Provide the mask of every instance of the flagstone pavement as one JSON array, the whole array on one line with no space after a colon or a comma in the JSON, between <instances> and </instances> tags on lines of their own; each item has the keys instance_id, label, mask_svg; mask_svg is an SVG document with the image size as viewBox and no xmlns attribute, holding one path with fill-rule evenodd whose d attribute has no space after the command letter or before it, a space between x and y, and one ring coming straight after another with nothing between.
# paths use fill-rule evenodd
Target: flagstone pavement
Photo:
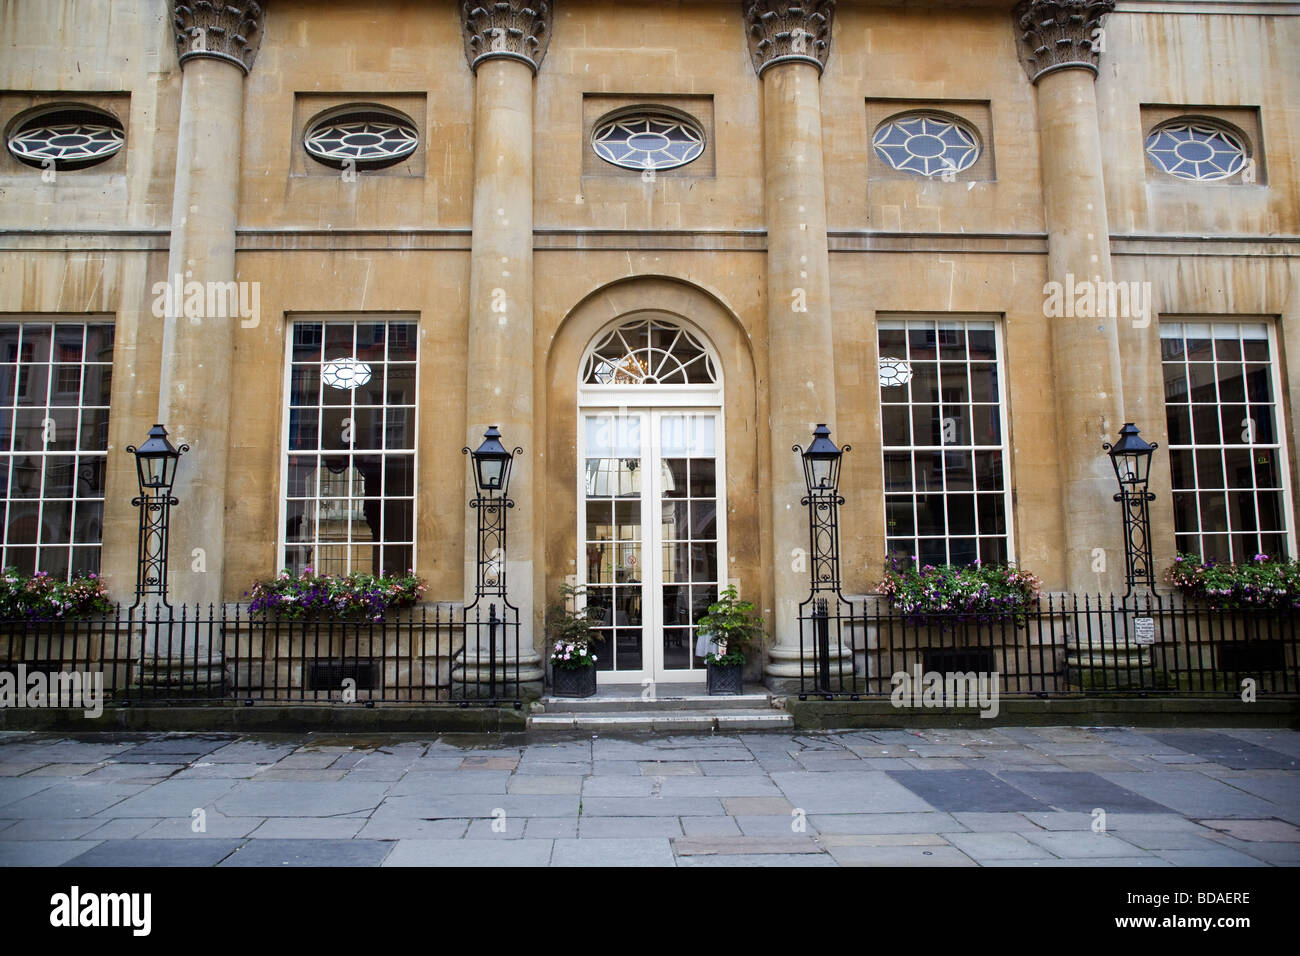
<instances>
[{"instance_id":1,"label":"flagstone pavement","mask_svg":"<svg viewBox=\"0 0 1300 956\"><path fill-rule=\"evenodd\" d=\"M1284 866L1300 864L1300 733L1283 730L1072 728L704 734L669 737L617 736L430 735L96 734L0 733L0 866L711 866L913 866Z\"/></svg>"}]
</instances>

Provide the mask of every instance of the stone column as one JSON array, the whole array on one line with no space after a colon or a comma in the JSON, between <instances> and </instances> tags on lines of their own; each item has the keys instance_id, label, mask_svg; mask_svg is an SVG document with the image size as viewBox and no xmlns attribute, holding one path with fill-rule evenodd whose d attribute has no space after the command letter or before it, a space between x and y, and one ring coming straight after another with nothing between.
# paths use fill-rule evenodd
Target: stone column
<instances>
[{"instance_id":1,"label":"stone column","mask_svg":"<svg viewBox=\"0 0 1300 956\"><path fill-rule=\"evenodd\" d=\"M767 323L773 506L774 645L769 648L765 670L771 683L800 677L799 604L810 592L808 511L800 503L806 492L802 464L792 445L808 446L816 423L827 422L839 444L847 438L836 433L826 208L819 81L830 50L834 0L803 2L760 0L743 4L749 50L762 87L765 208L767 227Z\"/></svg>"},{"instance_id":2,"label":"stone column","mask_svg":"<svg viewBox=\"0 0 1300 956\"><path fill-rule=\"evenodd\" d=\"M477 449L488 426L497 425L506 448L522 446L523 454L515 459L509 492L516 505L509 513L505 565L509 600L520 609L519 677L525 682L542 680L541 657L534 651L536 484L544 454L534 441L533 368L533 141L534 77L549 44L552 5L534 0L511 0L489 4L461 3L467 60L475 76L474 131L474 177L466 411L466 445ZM473 601L477 526L475 514L466 517L466 601ZM498 647L498 679L515 677L514 647ZM486 681L488 668L485 664L465 679ZM472 494L467 464L466 481Z\"/></svg>"},{"instance_id":3,"label":"stone column","mask_svg":"<svg viewBox=\"0 0 1300 956\"><path fill-rule=\"evenodd\" d=\"M1113 498L1118 486L1101 442L1114 440L1124 420L1119 342L1116 315L1108 314L1112 272L1095 87L1102 36L1100 19L1114 7L1114 0L1021 0L1013 12L1019 54L1031 82L1036 86L1044 204L1048 239L1048 264L1043 313L1051 328L1067 586L1073 592L1122 589L1125 563L1121 516Z\"/></svg>"},{"instance_id":4,"label":"stone column","mask_svg":"<svg viewBox=\"0 0 1300 956\"><path fill-rule=\"evenodd\" d=\"M172 24L183 74L168 274L170 289L164 322L158 421L164 423L174 444L187 443L192 450L179 462L175 491L180 504L171 511L169 596L173 604L219 603L223 596L228 418L234 328L241 320L236 289L235 247L245 79L255 57L265 21L262 5L254 2L186 3L172 0Z\"/></svg>"}]
</instances>

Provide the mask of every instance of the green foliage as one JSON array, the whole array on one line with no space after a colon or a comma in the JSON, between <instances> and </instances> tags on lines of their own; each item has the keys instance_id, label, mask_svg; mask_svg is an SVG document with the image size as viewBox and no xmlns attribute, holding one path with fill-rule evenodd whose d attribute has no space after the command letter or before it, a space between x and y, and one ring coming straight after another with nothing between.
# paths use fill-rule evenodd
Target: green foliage
<instances>
[{"instance_id":1,"label":"green foliage","mask_svg":"<svg viewBox=\"0 0 1300 956\"><path fill-rule=\"evenodd\" d=\"M377 577L369 573L355 572L339 576L317 573L308 566L300 575L284 570L274 579L255 582L245 597L251 597L249 612L271 614L287 619L306 619L319 616L358 620L382 621L388 611L413 606L418 603L426 589L425 583L413 573Z\"/></svg>"},{"instance_id":2,"label":"green foliage","mask_svg":"<svg viewBox=\"0 0 1300 956\"><path fill-rule=\"evenodd\" d=\"M67 581L54 578L41 571L29 576L8 567L0 577L0 618L11 620L76 619L111 613L114 609L102 580L94 573Z\"/></svg>"},{"instance_id":3,"label":"green foliage","mask_svg":"<svg viewBox=\"0 0 1300 956\"><path fill-rule=\"evenodd\" d=\"M579 669L596 666L597 656L592 652L594 643L602 641L603 635L594 629L598 622L590 616L590 606L577 607L585 593L584 588L564 584L559 587L560 600L547 608L545 621L548 640L551 646L549 657L553 667L563 669Z\"/></svg>"},{"instance_id":4,"label":"green foliage","mask_svg":"<svg viewBox=\"0 0 1300 956\"><path fill-rule=\"evenodd\" d=\"M762 617L758 615L752 602L741 601L736 587L732 584L722 591L717 602L710 605L707 613L696 623L699 633L710 635L710 642L714 649L705 656L706 663L722 665L743 664L747 661L746 652L764 636L764 623Z\"/></svg>"},{"instance_id":5,"label":"green foliage","mask_svg":"<svg viewBox=\"0 0 1300 956\"><path fill-rule=\"evenodd\" d=\"M1219 609L1300 609L1300 561L1273 559L1264 554L1256 554L1250 562L1224 564L1211 560L1204 562L1194 555L1180 553L1166 573L1166 579L1186 597L1204 602L1209 607Z\"/></svg>"}]
</instances>

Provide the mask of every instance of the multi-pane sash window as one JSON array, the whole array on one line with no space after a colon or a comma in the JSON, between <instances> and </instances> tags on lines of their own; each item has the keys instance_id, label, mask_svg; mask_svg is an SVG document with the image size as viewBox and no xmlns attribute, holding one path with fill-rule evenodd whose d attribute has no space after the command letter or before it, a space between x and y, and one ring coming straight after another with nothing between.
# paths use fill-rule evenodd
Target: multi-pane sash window
<instances>
[{"instance_id":1,"label":"multi-pane sash window","mask_svg":"<svg viewBox=\"0 0 1300 956\"><path fill-rule=\"evenodd\" d=\"M41 570L58 579L99 571L101 546L114 328L110 323L62 322L27 322L0 325L0 490L0 515L3 519L3 550L0 565L28 573Z\"/></svg>"},{"instance_id":2,"label":"multi-pane sash window","mask_svg":"<svg viewBox=\"0 0 1300 956\"><path fill-rule=\"evenodd\" d=\"M414 549L417 322L411 321L299 321L291 326L287 429L285 444L284 567L297 572L308 566L321 573L403 573L413 567Z\"/></svg>"},{"instance_id":3,"label":"multi-pane sash window","mask_svg":"<svg viewBox=\"0 0 1300 956\"><path fill-rule=\"evenodd\" d=\"M998 333L994 321L909 320L878 322L879 372L884 467L887 551L906 560L915 555L921 564L1006 562L1011 554L1005 469L1005 447Z\"/></svg>"},{"instance_id":4,"label":"multi-pane sash window","mask_svg":"<svg viewBox=\"0 0 1300 956\"><path fill-rule=\"evenodd\" d=\"M1250 561L1257 553L1279 556L1289 555L1286 458L1275 356L1268 324L1217 322L1213 323L1168 323L1161 325L1162 353L1177 550L1223 561Z\"/></svg>"}]
</instances>

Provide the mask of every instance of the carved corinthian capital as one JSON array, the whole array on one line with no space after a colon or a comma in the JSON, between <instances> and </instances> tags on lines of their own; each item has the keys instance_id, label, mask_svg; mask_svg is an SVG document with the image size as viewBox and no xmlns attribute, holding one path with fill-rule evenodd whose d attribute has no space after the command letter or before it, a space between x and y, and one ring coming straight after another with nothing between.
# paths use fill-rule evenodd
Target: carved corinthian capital
<instances>
[{"instance_id":1,"label":"carved corinthian capital","mask_svg":"<svg viewBox=\"0 0 1300 956\"><path fill-rule=\"evenodd\" d=\"M1061 69L1082 68L1097 73L1099 53L1104 49L1104 33L1101 28L1101 19L1115 8L1115 0L1021 0L1013 10L1018 52L1031 82L1035 82L1046 73Z\"/></svg>"},{"instance_id":2,"label":"carved corinthian capital","mask_svg":"<svg viewBox=\"0 0 1300 956\"><path fill-rule=\"evenodd\" d=\"M460 4L467 60L473 72L484 59L503 57L521 60L529 64L535 72L540 66L549 44L552 19L552 4L543 0L497 0L493 2L466 0Z\"/></svg>"},{"instance_id":3,"label":"carved corinthian capital","mask_svg":"<svg viewBox=\"0 0 1300 956\"><path fill-rule=\"evenodd\" d=\"M742 0L748 45L754 67L760 76L769 67L777 63L795 61L812 63L822 70L829 56L835 0L806 0L802 2L784 2L780 0Z\"/></svg>"},{"instance_id":4,"label":"carved corinthian capital","mask_svg":"<svg viewBox=\"0 0 1300 956\"><path fill-rule=\"evenodd\" d=\"M172 22L179 60L182 66L190 59L200 57L223 59L236 64L246 73L250 70L260 44L264 23L264 2L212 2L205 0L172 0Z\"/></svg>"}]
</instances>

